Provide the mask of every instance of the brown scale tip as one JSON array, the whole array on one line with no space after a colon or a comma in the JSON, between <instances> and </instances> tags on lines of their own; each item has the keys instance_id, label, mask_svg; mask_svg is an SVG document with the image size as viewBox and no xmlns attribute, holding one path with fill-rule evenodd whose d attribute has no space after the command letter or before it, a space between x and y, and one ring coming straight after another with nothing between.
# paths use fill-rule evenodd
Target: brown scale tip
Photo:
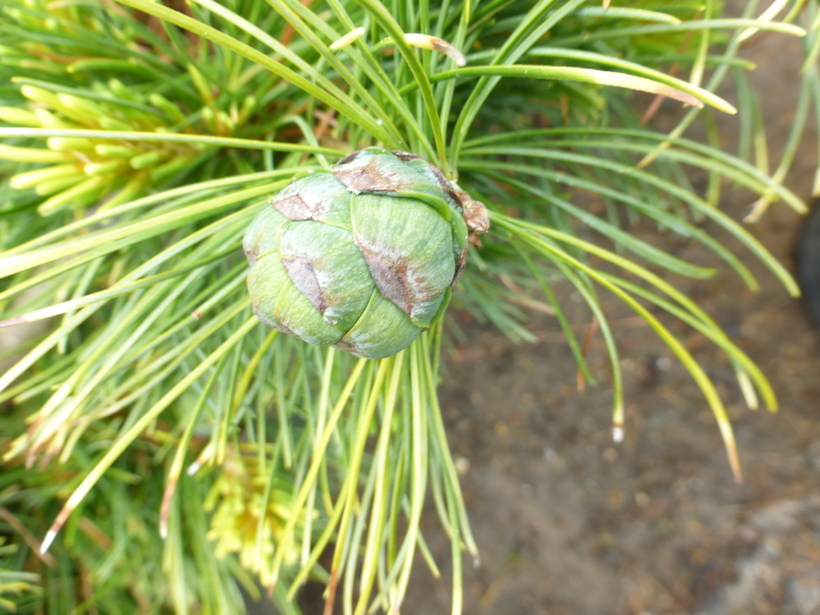
<instances>
[{"instance_id":1,"label":"brown scale tip","mask_svg":"<svg viewBox=\"0 0 820 615\"><path fill-rule=\"evenodd\" d=\"M293 194L286 197L276 199L271 203L279 212L291 220L312 220L315 214L299 194Z\"/></svg>"},{"instance_id":2,"label":"brown scale tip","mask_svg":"<svg viewBox=\"0 0 820 615\"><path fill-rule=\"evenodd\" d=\"M398 191L412 183L398 178L393 174L384 173L378 166L378 158L374 156L362 166L353 166L344 162L353 162L356 156L348 156L337 166L332 171L334 175L340 181L350 190L356 193L363 192L385 192Z\"/></svg>"},{"instance_id":3,"label":"brown scale tip","mask_svg":"<svg viewBox=\"0 0 820 615\"><path fill-rule=\"evenodd\" d=\"M327 309L328 304L318 280L314 266L308 259L297 257L292 259L282 259L282 262L289 276L301 293L305 296L319 313L323 315Z\"/></svg>"}]
</instances>

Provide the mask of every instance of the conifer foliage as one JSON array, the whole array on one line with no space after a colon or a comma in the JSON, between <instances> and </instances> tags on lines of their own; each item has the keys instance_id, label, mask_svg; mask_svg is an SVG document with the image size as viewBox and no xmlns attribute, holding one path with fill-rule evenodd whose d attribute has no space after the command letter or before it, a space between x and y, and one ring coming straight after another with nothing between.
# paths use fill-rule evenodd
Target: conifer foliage
<instances>
[{"instance_id":1,"label":"conifer foliage","mask_svg":"<svg viewBox=\"0 0 820 615\"><path fill-rule=\"evenodd\" d=\"M742 222L721 211L721 191L731 185L757 195L751 218L762 218L772 202L805 212L805 204L782 183L811 109L818 109L819 9L805 0L750 1L743 15L731 15L719 0L189 0L5 0L0 3L0 562L0 607L23 613L237 613L243 596L269 590L282 613L298 613L293 597L307 579L327 584L327 603L345 613L400 612L414 564L439 571L420 529L422 510L430 501L451 544L453 614L461 613L462 562L478 558L438 402L443 360L461 335L454 312L467 313L520 342L535 341L527 326L528 305L554 312L577 361L580 378L593 382L575 320L553 291L558 282L570 283L592 312L611 365L613 436L623 438L624 406L620 354L602 299L615 297L642 317L691 373L718 423L734 473L742 471L723 402L707 372L672 331L678 322L726 352L750 407L777 408L774 390L755 364L696 302L677 289L675 279L735 275L757 288L747 263L757 258L795 295L797 284ZM795 124L784 158L770 174L755 96L747 84L743 45L759 36L800 37L808 58L795 92ZM713 266L688 261L629 231L640 223L699 244ZM741 114L740 149L731 154L714 132L714 114ZM331 209L344 200L347 217L321 222L295 210L321 203ZM381 175L364 183L339 174L371 155ZM668 132L651 128L660 101L678 123ZM303 199L315 178L332 180L335 192ZM688 137L692 125L705 126L705 141ZM592 198L604 205L598 214L585 206ZM704 188L688 179L699 173L708 178ZM347 252L338 247L336 235L348 237Z\"/></svg>"}]
</instances>

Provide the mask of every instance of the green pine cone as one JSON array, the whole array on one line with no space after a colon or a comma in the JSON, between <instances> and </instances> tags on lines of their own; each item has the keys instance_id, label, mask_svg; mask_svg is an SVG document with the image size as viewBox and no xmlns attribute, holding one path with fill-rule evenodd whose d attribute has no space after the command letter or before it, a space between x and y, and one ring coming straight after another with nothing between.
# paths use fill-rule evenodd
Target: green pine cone
<instances>
[{"instance_id":1,"label":"green pine cone","mask_svg":"<svg viewBox=\"0 0 820 615\"><path fill-rule=\"evenodd\" d=\"M251 266L247 281L255 313L263 323L315 345L331 345L361 357L376 359L391 356L406 347L446 309L452 289L464 268L469 234L463 211L484 208L448 182L439 170L415 155L373 147L351 154L327 171L316 171L295 178L250 225L244 237L244 249ZM486 231L486 221L477 232Z\"/></svg>"}]
</instances>

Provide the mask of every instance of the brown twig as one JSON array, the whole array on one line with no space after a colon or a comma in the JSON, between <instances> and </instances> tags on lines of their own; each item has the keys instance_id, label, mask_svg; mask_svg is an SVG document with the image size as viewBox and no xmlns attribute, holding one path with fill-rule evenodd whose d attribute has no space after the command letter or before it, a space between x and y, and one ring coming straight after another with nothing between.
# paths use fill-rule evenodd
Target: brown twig
<instances>
[{"instance_id":1,"label":"brown twig","mask_svg":"<svg viewBox=\"0 0 820 615\"><path fill-rule=\"evenodd\" d=\"M52 569L56 567L56 560L49 554L40 552L40 543L17 518L6 508L0 506L0 518L8 524L24 541L38 558L45 564Z\"/></svg>"}]
</instances>

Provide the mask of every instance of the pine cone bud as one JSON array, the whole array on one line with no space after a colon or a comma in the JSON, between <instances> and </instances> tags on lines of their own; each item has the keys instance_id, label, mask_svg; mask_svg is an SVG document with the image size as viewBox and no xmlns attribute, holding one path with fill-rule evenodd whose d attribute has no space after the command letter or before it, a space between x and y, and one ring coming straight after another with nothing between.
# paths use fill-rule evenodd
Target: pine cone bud
<instances>
[{"instance_id":1,"label":"pine cone bud","mask_svg":"<svg viewBox=\"0 0 820 615\"><path fill-rule=\"evenodd\" d=\"M316 171L295 178L250 225L244 239L244 249L252 268L247 281L254 311L263 323L315 345L331 345L359 356L376 359L391 356L409 345L446 308L451 292L465 265L469 230L486 231L486 212L481 204L470 200L471 212L480 211L481 224L465 223L462 191L457 192L437 168L415 155L370 147L351 154L327 171Z\"/></svg>"}]
</instances>

